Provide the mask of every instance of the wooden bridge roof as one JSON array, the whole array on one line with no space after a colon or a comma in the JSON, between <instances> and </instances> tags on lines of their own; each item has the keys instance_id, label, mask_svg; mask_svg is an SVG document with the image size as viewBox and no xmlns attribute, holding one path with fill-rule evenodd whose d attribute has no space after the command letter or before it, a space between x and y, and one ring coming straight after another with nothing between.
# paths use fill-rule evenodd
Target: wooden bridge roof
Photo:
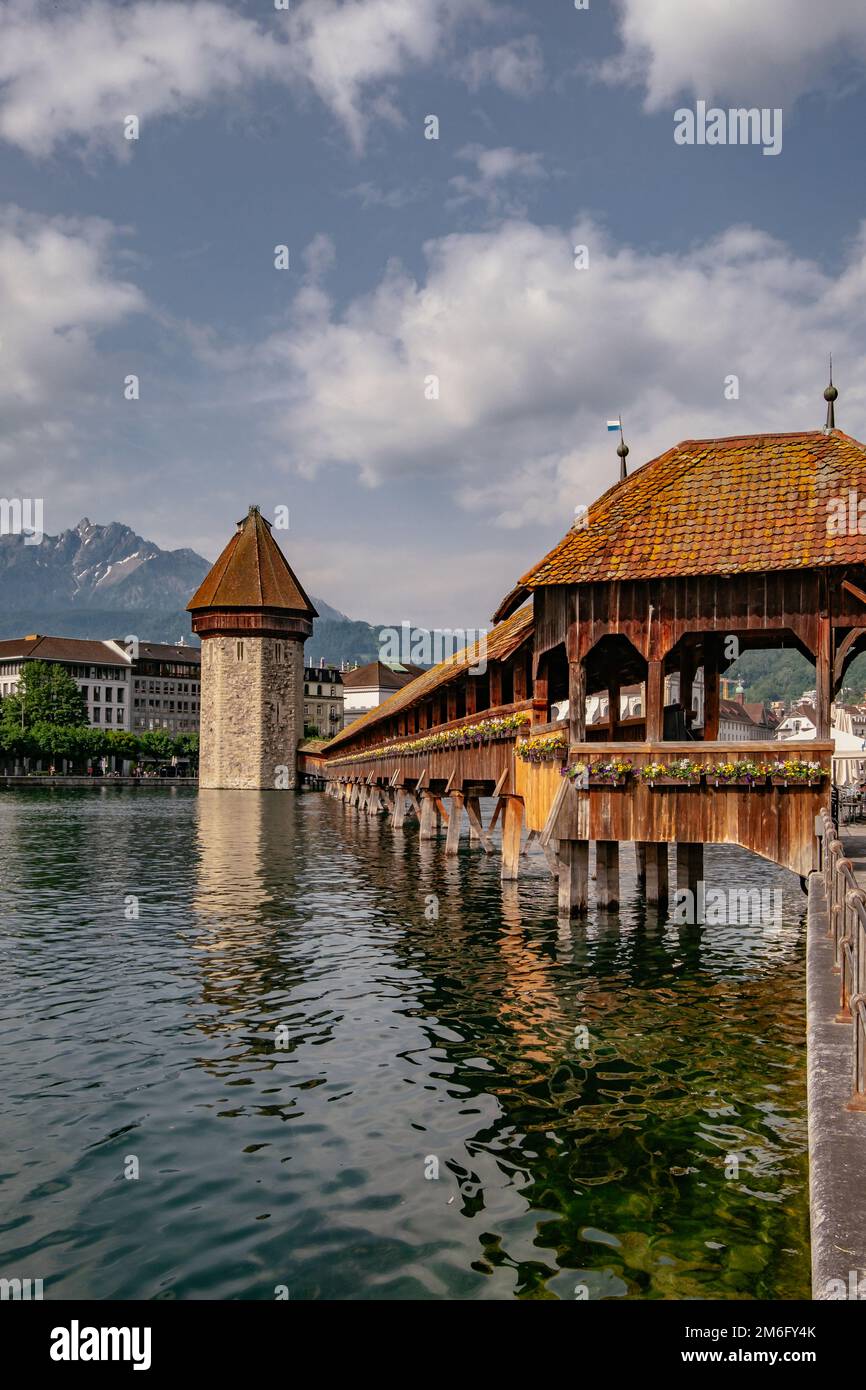
<instances>
[{"instance_id":1,"label":"wooden bridge roof","mask_svg":"<svg viewBox=\"0 0 866 1390\"><path fill-rule=\"evenodd\" d=\"M363 730L416 704L479 663L479 643L473 643L425 672L393 694L381 704L355 720L329 742L328 751L342 745ZM486 660L504 661L531 635L534 625L533 605L529 603L491 630L486 637Z\"/></svg>"},{"instance_id":2,"label":"wooden bridge roof","mask_svg":"<svg viewBox=\"0 0 866 1390\"><path fill-rule=\"evenodd\" d=\"M847 507L849 490L866 493L866 447L838 429L798 433L756 435L681 442L611 488L589 508L586 528L573 530L519 582L526 589L554 585L706 574L725 574L833 566L866 560L866 536L828 534L829 503L840 498Z\"/></svg>"},{"instance_id":3,"label":"wooden bridge roof","mask_svg":"<svg viewBox=\"0 0 866 1390\"><path fill-rule=\"evenodd\" d=\"M272 534L270 525L262 516L257 507L250 507L247 517L237 523L237 529L186 607L192 612L214 608L242 608L286 610L314 617L318 615Z\"/></svg>"}]
</instances>

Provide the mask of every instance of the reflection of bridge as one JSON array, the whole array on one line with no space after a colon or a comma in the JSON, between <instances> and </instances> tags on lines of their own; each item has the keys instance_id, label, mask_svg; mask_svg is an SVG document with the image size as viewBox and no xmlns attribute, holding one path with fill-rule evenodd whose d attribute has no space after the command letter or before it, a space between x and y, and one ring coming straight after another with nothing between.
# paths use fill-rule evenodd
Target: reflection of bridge
<instances>
[{"instance_id":1,"label":"reflection of bridge","mask_svg":"<svg viewBox=\"0 0 866 1390\"><path fill-rule=\"evenodd\" d=\"M668 844L676 843L678 884L692 888L702 875L703 843L736 843L804 876L813 868L814 816L828 801L831 763L830 708L850 662L866 645L866 537L838 523L839 499L849 499L866 476L865 447L834 427L832 399L824 431L684 442L620 481L591 506L587 519L526 574L500 606L487 645L487 669L480 673L474 647L426 673L333 738L321 756L333 793L372 813L389 811L397 825L416 813L425 839L447 822L446 852L456 853L465 813L472 843L493 849L478 806L482 795L496 796L495 819L502 820L502 875L516 877L524 827L541 843L559 880L560 911L568 916L586 910L589 842L596 841L597 900L611 907L618 899L618 843L637 842L648 902L666 901ZM719 741L720 678L743 651L786 647L802 652L815 666L817 741L799 750L800 765L775 766L784 745ZM643 686L642 715L620 721L620 688L637 682ZM586 697L607 691L608 723L586 725ZM700 670L705 691L703 724L694 726L691 693ZM664 707L665 677L678 677L679 703Z\"/></svg>"}]
</instances>

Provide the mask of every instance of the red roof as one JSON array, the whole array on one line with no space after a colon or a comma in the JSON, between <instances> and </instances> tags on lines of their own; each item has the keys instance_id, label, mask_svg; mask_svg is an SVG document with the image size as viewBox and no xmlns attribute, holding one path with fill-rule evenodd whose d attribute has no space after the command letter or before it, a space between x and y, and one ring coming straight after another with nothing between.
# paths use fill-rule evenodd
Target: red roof
<instances>
[{"instance_id":1,"label":"red roof","mask_svg":"<svg viewBox=\"0 0 866 1390\"><path fill-rule=\"evenodd\" d=\"M527 587L685 575L718 574L833 566L866 561L866 539L854 525L835 526L835 513L848 504L849 490L866 496L866 447L838 429L786 434L768 434L682 442L613 486L589 508L586 526L573 530L520 580Z\"/></svg>"},{"instance_id":2,"label":"red roof","mask_svg":"<svg viewBox=\"0 0 866 1390\"><path fill-rule=\"evenodd\" d=\"M230 608L284 610L314 618L318 615L271 533L271 527L256 507L250 507L247 517L237 523L237 530L186 607L188 611Z\"/></svg>"}]
</instances>

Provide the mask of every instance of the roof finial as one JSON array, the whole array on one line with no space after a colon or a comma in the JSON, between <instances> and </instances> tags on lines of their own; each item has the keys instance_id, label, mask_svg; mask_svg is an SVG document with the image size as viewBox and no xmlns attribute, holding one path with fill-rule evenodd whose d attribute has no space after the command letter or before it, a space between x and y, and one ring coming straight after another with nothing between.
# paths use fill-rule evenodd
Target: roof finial
<instances>
[{"instance_id":1,"label":"roof finial","mask_svg":"<svg viewBox=\"0 0 866 1390\"><path fill-rule=\"evenodd\" d=\"M835 417L835 403L839 393L832 380L832 353L830 356L830 377L828 386L823 393L825 401L827 402L827 414L824 428L824 432L828 432L836 428Z\"/></svg>"},{"instance_id":2,"label":"roof finial","mask_svg":"<svg viewBox=\"0 0 866 1390\"><path fill-rule=\"evenodd\" d=\"M624 481L628 477L626 460L629 453L629 449L624 440L621 416L619 418L620 442L616 452L619 457L621 462L620 481Z\"/></svg>"}]
</instances>

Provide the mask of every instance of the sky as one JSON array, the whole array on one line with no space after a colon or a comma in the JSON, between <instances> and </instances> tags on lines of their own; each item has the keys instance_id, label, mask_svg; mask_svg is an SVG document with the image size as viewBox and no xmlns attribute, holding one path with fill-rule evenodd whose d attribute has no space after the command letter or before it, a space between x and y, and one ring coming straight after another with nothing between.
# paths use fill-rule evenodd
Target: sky
<instances>
[{"instance_id":1,"label":"sky","mask_svg":"<svg viewBox=\"0 0 866 1390\"><path fill-rule=\"evenodd\" d=\"M290 529L276 533L306 588L355 618L456 628L483 626L501 598L618 476L617 438L605 423L621 416L633 468L682 439L821 427L831 351L841 428L866 440L866 235L863 168L866 125L866 9L861 0L700 0L521 0L186 0L4 0L0 15L0 496L41 498L50 535L82 519L123 522L166 548L188 546L214 559L249 504L289 509ZM771 154L759 143L678 143L679 111L697 112L756 107L778 122L782 148Z\"/></svg>"}]
</instances>

